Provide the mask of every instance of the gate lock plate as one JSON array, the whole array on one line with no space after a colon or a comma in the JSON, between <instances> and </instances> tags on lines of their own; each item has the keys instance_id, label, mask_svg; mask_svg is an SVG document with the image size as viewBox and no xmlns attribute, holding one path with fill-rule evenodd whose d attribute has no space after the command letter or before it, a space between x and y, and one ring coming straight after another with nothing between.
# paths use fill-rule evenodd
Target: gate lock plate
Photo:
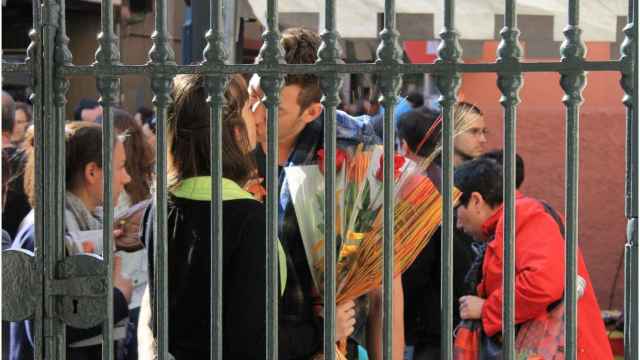
<instances>
[{"instance_id":1,"label":"gate lock plate","mask_svg":"<svg viewBox=\"0 0 640 360\"><path fill-rule=\"evenodd\" d=\"M58 263L57 272L57 279L49 283L48 294L60 296L57 305L57 312L65 324L79 328L88 328L96 326L103 322L106 317L106 287L105 266L101 257L91 254L80 254L66 257L63 261Z\"/></svg>"},{"instance_id":2,"label":"gate lock plate","mask_svg":"<svg viewBox=\"0 0 640 360\"><path fill-rule=\"evenodd\" d=\"M46 295L56 297L56 313L66 325L78 328L88 328L96 326L103 322L106 317L106 287L105 266L103 260L99 256L91 254L82 254L67 257L58 263L56 269L56 279L47 282ZM34 317L40 293L38 289L42 279L37 275L36 260L32 252L21 249L10 249L2 252L2 289L3 293L2 314L2 319L6 321L20 321Z\"/></svg>"}]
</instances>

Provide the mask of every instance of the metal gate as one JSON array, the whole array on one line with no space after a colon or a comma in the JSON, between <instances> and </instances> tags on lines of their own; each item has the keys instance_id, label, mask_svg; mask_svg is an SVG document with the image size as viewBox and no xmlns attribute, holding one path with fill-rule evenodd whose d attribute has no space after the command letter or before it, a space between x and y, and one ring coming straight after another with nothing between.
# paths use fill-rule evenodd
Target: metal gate
<instances>
[{"instance_id":1,"label":"metal gate","mask_svg":"<svg viewBox=\"0 0 640 360\"><path fill-rule=\"evenodd\" d=\"M503 332L506 359L515 359L514 336L515 139L519 91L523 84L522 74L528 72L552 72L560 74L566 109L566 202L567 254L565 288L567 359L576 359L577 300L576 281L577 262L579 151L578 142L581 94L586 84L586 71L614 71L620 73L627 116L626 215L628 222L625 262L625 359L638 359L638 285L639 279L638 170L639 150L637 100L637 40L638 0L630 0L620 59L616 61L586 61L579 20L580 0L568 0L568 24L564 31L565 39L560 49L561 62L522 63L515 0L505 0L504 25L495 63L464 64L454 22L455 0L444 0L444 23L437 61L432 64L403 64L396 23L395 0L385 0L384 26L375 64L345 64L341 62L336 29L336 0L326 0L326 19L318 63L311 65L286 65L279 42L277 0L268 0L267 27L258 65L227 64L223 41L222 0L210 0L210 29L207 33L203 64L197 65L176 65L167 30L167 0L157 0L155 6L155 30L148 63L144 65L121 65L111 0L102 1L101 30L95 64L86 66L74 66L65 33L65 0L33 0L33 28L26 62L22 64L3 64L3 73L32 73L33 103L35 108L37 201L35 258L13 251L3 254L3 319L16 320L34 317L35 357L65 359L65 324L81 325L93 321L103 322L103 358L113 358L112 259L111 251L104 251L103 261L85 255L65 258L63 239L65 95L69 87L68 76L95 75L104 111L103 151L104 189L104 207L111 210L111 156L113 108L119 97L119 76L142 75L150 77L157 117L157 204L167 204L167 172L165 128L171 83L174 74L197 73L206 75L212 122L212 161L214 165L212 219L212 270L212 359L222 358L222 276L221 219L221 119L224 88L228 75L235 73L261 73L268 111L267 194L278 194L277 163L277 110L284 73L312 73L319 74L324 95L326 164L334 163L336 144L335 112L339 101L340 73L377 73L385 107L384 148L388 154L394 151L394 130L392 115L404 73L429 73L435 75L444 117L443 183L444 195L443 225L441 322L443 358L452 359L452 309L453 149L453 108L462 73L495 73L504 111L505 170L504 175L505 227ZM159 359L166 359L168 350L167 241L166 206L157 206L154 229L157 237L155 252ZM267 196L268 251L265 265L267 272L267 353L269 359L277 359L277 196ZM391 359L393 214L393 161L386 161L384 168L385 191L384 236L384 358ZM335 171L329 171L326 183L326 241L325 319L335 319L335 235L334 220ZM327 358L335 359L335 338L333 320L324 323L324 350ZM113 213L107 210L104 215L104 247L111 250ZM94 303L79 316L68 302L80 298Z\"/></svg>"}]
</instances>

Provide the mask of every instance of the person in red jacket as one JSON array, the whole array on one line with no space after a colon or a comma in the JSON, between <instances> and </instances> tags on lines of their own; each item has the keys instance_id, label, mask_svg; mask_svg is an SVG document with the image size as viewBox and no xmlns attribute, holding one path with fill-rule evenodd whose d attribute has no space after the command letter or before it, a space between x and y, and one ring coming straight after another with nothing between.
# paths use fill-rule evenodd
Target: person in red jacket
<instances>
[{"instance_id":1,"label":"person in red jacket","mask_svg":"<svg viewBox=\"0 0 640 360\"><path fill-rule=\"evenodd\" d=\"M503 229L504 220L502 166L493 160L480 158L463 164L455 171L455 185L462 193L457 210L457 226L478 241L487 242L482 269L482 278L477 288L478 296L466 296L459 298L461 319L481 319L484 332L491 337L501 332L503 295L502 277L504 236ZM516 193L515 292L515 323L521 324L538 317L546 312L549 306L564 299L565 243L561 230L561 226L539 200ZM578 252L578 275L587 284L579 290L578 311L577 353L580 360L601 360L614 359L606 334L594 290L581 253Z\"/></svg>"}]
</instances>

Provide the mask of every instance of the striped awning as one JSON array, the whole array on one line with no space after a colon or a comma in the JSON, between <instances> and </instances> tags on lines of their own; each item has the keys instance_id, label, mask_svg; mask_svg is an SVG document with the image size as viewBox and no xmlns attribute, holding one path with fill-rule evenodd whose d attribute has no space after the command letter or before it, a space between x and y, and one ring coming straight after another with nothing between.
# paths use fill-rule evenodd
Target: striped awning
<instances>
[{"instance_id":1,"label":"striped awning","mask_svg":"<svg viewBox=\"0 0 640 360\"><path fill-rule=\"evenodd\" d=\"M496 39L502 24L504 9L504 0L457 0L456 5L456 27L463 40L489 40ZM624 22L628 10L626 0L589 0L580 3L580 25L583 30L583 41L616 42L620 21ZM384 0L336 0L337 11L336 22L338 31L344 39L375 39L378 33L380 16L384 11ZM416 39L435 39L443 26L443 1L432 1L396 0L396 9L398 17L398 27L405 40ZM517 9L519 15L532 17L549 26L537 27L539 31L555 41L564 41L562 32L567 23L568 13L567 1L551 0L520 0ZM278 0L281 22L293 25L303 25L319 30L324 27L324 0ZM266 0L247 0L249 9L262 24L266 24Z\"/></svg>"}]
</instances>

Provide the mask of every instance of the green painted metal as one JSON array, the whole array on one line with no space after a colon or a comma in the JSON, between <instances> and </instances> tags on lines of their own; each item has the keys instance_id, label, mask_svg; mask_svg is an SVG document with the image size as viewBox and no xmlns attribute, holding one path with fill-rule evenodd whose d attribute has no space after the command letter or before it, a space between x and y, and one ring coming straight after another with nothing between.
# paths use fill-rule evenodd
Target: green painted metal
<instances>
[{"instance_id":1,"label":"green painted metal","mask_svg":"<svg viewBox=\"0 0 640 360\"><path fill-rule=\"evenodd\" d=\"M336 229L335 225L336 217L336 169L334 165L336 160L336 107L340 103L339 92L342 85L340 76L335 72L326 74L320 78L320 84L323 94L321 101L324 106L324 116L325 182L324 232L325 236L324 259L325 272L324 283L324 319L329 320L324 322L324 341L323 346L325 359L336 359L336 336L335 332L336 300L336 265L337 261L336 252ZM338 64L342 63L335 18L336 10L336 0L327 0L325 4L325 30L322 35L322 43L319 49L317 64Z\"/></svg>"},{"instance_id":2,"label":"green painted metal","mask_svg":"<svg viewBox=\"0 0 640 360\"><path fill-rule=\"evenodd\" d=\"M105 309L106 319L103 323L103 336L102 359L110 359L114 358L113 339L113 285L112 276L108 276L113 273L113 239L112 235L113 223L113 193L111 177L105 174L113 174L112 157L112 150L114 142L113 109L119 100L119 94L120 82L118 77L108 75L103 76L97 75L97 88L101 96L99 101L103 108L102 141L102 159L103 177L103 258L105 265L105 275L107 283L107 289ZM101 32L97 37L99 45L95 55L97 67L120 63L119 47L113 29L114 16L113 11L113 5L111 1L101 1Z\"/></svg>"},{"instance_id":3,"label":"green painted metal","mask_svg":"<svg viewBox=\"0 0 640 360\"><path fill-rule=\"evenodd\" d=\"M393 283L394 261L394 177L395 125L393 117L394 109L398 99L398 95L401 85L401 77L395 70L396 66L402 63L402 50L399 43L399 35L396 24L396 17L395 0L385 0L384 27L380 34L380 45L378 46L376 64L384 64L392 70L381 74L378 83L382 96L381 101L385 108L383 136L385 159L383 166L383 202L384 206L383 215L384 219L383 230L383 331L383 358L390 360L393 356Z\"/></svg>"},{"instance_id":4,"label":"green painted metal","mask_svg":"<svg viewBox=\"0 0 640 360\"><path fill-rule=\"evenodd\" d=\"M637 4L637 0L633 0L630 4L628 18L628 22L623 31L625 38L621 46L621 55L620 62L623 67L620 83L625 93L623 99L623 103L627 109L627 142L626 146L627 154L626 188L625 189L626 213L627 217L638 217L638 182L631 181L638 178L638 173L637 158L637 154L638 144L633 142L638 137L637 119L635 122L633 116L636 109L637 103L636 99L637 95L634 91L634 86L638 83L634 74L637 70L637 26L635 26L634 18L637 18L637 7L632 4Z\"/></svg>"},{"instance_id":5,"label":"green painted metal","mask_svg":"<svg viewBox=\"0 0 640 360\"><path fill-rule=\"evenodd\" d=\"M325 273L324 282L324 318L329 320L324 322L324 337L323 346L325 358L332 360L336 358L336 337L334 324L336 313L336 265L337 261L336 254L336 231L335 227L336 215L335 207L336 181L336 170L334 165L336 160L336 107L340 101L337 95L337 79L328 80L324 79L323 90L328 90L323 97L323 102L326 106L324 114L324 147L326 156L324 160L325 182L324 197L325 201L324 216L325 221L324 228L325 233L324 264Z\"/></svg>"},{"instance_id":6,"label":"green painted metal","mask_svg":"<svg viewBox=\"0 0 640 360\"><path fill-rule=\"evenodd\" d=\"M154 272L155 302L156 306L155 323L157 342L157 359L162 360L169 359L168 346L168 246L167 219L167 201L168 197L167 182L167 161L166 157L167 149L166 137L167 107L171 101L170 92L172 80L163 70L168 67L175 66L173 49L170 47L167 26L168 7L167 0L157 0L155 4L155 30L151 37L153 45L149 53L149 65L161 71L154 72L151 81L151 85L154 96L152 101L155 107L157 120L156 129L157 142L156 147L156 200L154 228L154 262L155 268Z\"/></svg>"},{"instance_id":7,"label":"green painted metal","mask_svg":"<svg viewBox=\"0 0 640 360\"><path fill-rule=\"evenodd\" d=\"M515 201L515 178L516 174L515 163L516 143L517 105L520 100L518 94L523 82L521 73L507 70L516 66L520 62L522 51L519 41L520 32L517 27L516 6L516 0L507 0L505 4L505 22L500 34L502 39L497 51L497 63L503 65L505 70L498 73L498 87L502 94L500 101L504 109L504 151L505 155L503 159L504 177L504 202L505 220L504 224L503 287L504 294L502 328L505 359L515 359L515 249L516 245L515 224L516 220Z\"/></svg>"},{"instance_id":8,"label":"green painted metal","mask_svg":"<svg viewBox=\"0 0 640 360\"><path fill-rule=\"evenodd\" d=\"M223 313L223 251L222 194L222 176L212 176L211 236L211 276L210 280L211 316L210 332L211 336L210 344L212 360L222 359ZM222 130L224 95L224 90L227 84L227 76L222 74L207 76L205 83L209 96L207 100L210 106L211 170L213 174L222 174ZM228 57L224 43L222 12L222 0L211 0L210 5L210 28L205 36L207 44L203 52L203 66L223 65Z\"/></svg>"},{"instance_id":9,"label":"green painted metal","mask_svg":"<svg viewBox=\"0 0 640 360\"><path fill-rule=\"evenodd\" d=\"M267 189L266 210L267 240L266 272L267 276L266 297L267 301L266 310L266 322L267 326L266 349L267 359L274 360L278 359L278 263L277 252L278 230L278 198L279 190L278 167L278 108L280 101L280 91L284 83L284 76L280 73L264 73L256 71L261 77L260 86L265 95L264 102L267 108L267 158L266 169L267 177L266 181ZM262 34L263 44L260 50L257 63L267 67L285 63L284 56L284 50L280 44L279 19L277 7L277 0L267 0L267 30Z\"/></svg>"},{"instance_id":10,"label":"green painted metal","mask_svg":"<svg viewBox=\"0 0 640 360\"><path fill-rule=\"evenodd\" d=\"M66 257L56 265L56 279L47 282L46 289L47 296L55 296L58 300L57 315L65 324L79 328L88 328L100 325L104 320L104 308L106 304L106 283L102 260L93 256L79 255ZM21 249L10 249L3 253L3 259L2 264L5 276L2 285L4 293L15 295L4 299L7 303L3 316L4 321L21 321L32 318L42 297L40 293L41 283L37 278L43 273L37 271L35 262L36 258L28 252Z\"/></svg>"},{"instance_id":11,"label":"green painted metal","mask_svg":"<svg viewBox=\"0 0 640 360\"><path fill-rule=\"evenodd\" d=\"M237 64L207 67L196 65L183 65L162 69L158 69L148 65L119 65L106 70L109 74L118 75L145 75L149 76L154 72L162 72L172 76L176 74L215 74L222 73L226 74L245 73L278 74L300 74L313 72L319 75L325 73L355 74L397 72L402 74L409 73L439 73L443 74L458 73L496 73L504 70L505 66L497 63L444 63L422 64L406 64L390 65L371 63L327 64L262 64ZM581 64L554 62L529 62L510 65L508 69L515 72L539 72L552 73L581 70L590 71L623 71L623 65L618 61L586 61ZM58 70L68 76L87 76L96 75L97 71L92 65L75 65ZM3 64L3 72L28 72L23 64Z\"/></svg>"},{"instance_id":12,"label":"green painted metal","mask_svg":"<svg viewBox=\"0 0 640 360\"><path fill-rule=\"evenodd\" d=\"M627 239L625 246L625 288L624 337L625 359L636 359L640 357L638 342L638 314L639 260L640 252L639 248L640 234L638 221L639 195L640 178L638 176L638 171L640 155L639 141L640 131L638 121L638 80L637 76L638 62L638 26L638 0L629 1L628 24L624 29L625 38L621 48L621 56L620 61L624 66L620 83L625 93L622 103L626 106L627 120L627 128L626 159L627 163L626 176L626 216L628 220Z\"/></svg>"},{"instance_id":13,"label":"green painted metal","mask_svg":"<svg viewBox=\"0 0 640 360\"><path fill-rule=\"evenodd\" d=\"M104 261L90 255L75 255L65 257L63 261L59 262L56 269L56 279L48 283L46 291L51 295L59 298L59 316L64 324L78 328L88 328L98 326L105 321L105 308L108 303Z\"/></svg>"},{"instance_id":14,"label":"green painted metal","mask_svg":"<svg viewBox=\"0 0 640 360\"><path fill-rule=\"evenodd\" d=\"M638 248L638 244L640 240L640 231L637 217L628 219L627 236L627 242L625 245L625 286L624 339L625 359L639 359L638 332L638 293L638 268L639 264L638 257L639 252Z\"/></svg>"},{"instance_id":15,"label":"green painted metal","mask_svg":"<svg viewBox=\"0 0 640 360\"><path fill-rule=\"evenodd\" d=\"M65 6L64 1L44 1L43 14L44 27L43 32L44 70L44 86L43 97L45 130L42 135L40 144L44 149L43 178L43 199L37 204L52 204L45 207L39 207L42 214L44 228L43 237L45 250L44 277L44 298L45 314L55 314L59 299L48 291L56 280L56 268L58 263L64 259L65 255L63 234L64 228L65 160L64 143L64 123L65 119L64 110L69 83L66 79L55 73L55 69L62 64L67 65L71 63L71 55L67 46L68 41L62 16ZM65 326L58 318L46 316L44 320L43 329L45 357L65 358L66 353L65 342ZM45 210L53 215L45 214Z\"/></svg>"},{"instance_id":16,"label":"green painted metal","mask_svg":"<svg viewBox=\"0 0 640 360\"><path fill-rule=\"evenodd\" d=\"M14 296L4 298L2 316L4 321L21 321L32 317L34 313L40 298L37 279L38 273L35 267L35 258L23 251L14 249L10 249L2 253L2 269L3 273L2 286L2 292L5 294L13 294Z\"/></svg>"},{"instance_id":17,"label":"green painted metal","mask_svg":"<svg viewBox=\"0 0 640 360\"><path fill-rule=\"evenodd\" d=\"M441 94L439 101L442 107L443 124L442 139L443 148L442 153L442 186L443 198L442 221L441 250L441 358L448 360L452 360L453 326L453 305L451 300L453 296L453 229L454 225L453 210L453 177L454 145L453 141L454 131L454 116L453 107L456 102L456 95L461 83L461 78L458 72L450 73L436 73L436 84ZM459 64L462 53L454 23L454 0L445 0L444 30L440 33L441 42L436 63L441 64Z\"/></svg>"},{"instance_id":18,"label":"green painted metal","mask_svg":"<svg viewBox=\"0 0 640 360\"><path fill-rule=\"evenodd\" d=\"M52 82L46 75L44 79L45 90L42 94L38 89L32 98L36 109L36 148L37 153L36 168L36 177L43 186L37 190L37 203L41 204L53 201L53 205L36 209L36 270L45 277L44 282L38 280L44 294L45 306L52 306L53 312L58 319L42 319L42 308L36 308L35 334L44 336L36 338L36 358L40 358L43 354L63 356L65 349L64 324L80 327L94 326L103 322L105 310L110 298L105 297L106 282L111 281L111 276L104 277L105 271L102 263L89 256L66 257L63 233L64 219L60 217L64 212L65 176L64 133L66 94L70 83L62 75L54 71ZM54 42L45 42L43 47L47 53L47 47L55 45L53 57L54 65L52 69L68 65L72 62L64 25L60 25L57 29ZM64 14L63 4L45 3L44 9L60 15ZM52 93L54 111L43 110L49 106L47 92ZM41 108L37 93L44 98L45 104ZM41 263L42 255L47 259L43 270ZM76 311L72 306L75 300L79 303ZM44 72L50 71L45 64ZM44 338L45 344L39 343ZM38 120L44 115L44 120Z\"/></svg>"},{"instance_id":19,"label":"green painted metal","mask_svg":"<svg viewBox=\"0 0 640 360\"><path fill-rule=\"evenodd\" d=\"M34 91L30 96L33 106L33 122L35 130L34 134L36 147L35 166L35 176L38 181L43 181L43 153L44 149L41 139L44 130L42 101L43 97L43 59L42 34L43 36L41 9L41 0L32 0L33 29L29 32L30 43L27 49L26 68L31 70L31 85ZM44 296L44 252L37 249L44 249L44 212L38 208L35 212L35 225L36 237L35 242L36 248L34 269L36 276L34 276L34 286L37 290L38 302L42 304ZM34 311L34 358L39 359L43 357L43 335L44 311L43 306L35 306ZM36 201L43 201L44 197L43 186L36 188ZM3 283L8 278L4 277ZM3 307L3 315L6 309Z\"/></svg>"},{"instance_id":20,"label":"green painted metal","mask_svg":"<svg viewBox=\"0 0 640 360\"><path fill-rule=\"evenodd\" d=\"M157 0L150 61L144 65L120 64L117 39L113 31L113 6L110 0L102 2L102 28L95 64L82 66L72 64L65 27L65 5L63 0L34 0L34 23L26 64L3 64L2 73L31 73L36 133L36 156L37 203L53 205L36 209L36 252L34 260L6 254L7 266L17 269L26 266L32 267L35 287L22 304L4 303L3 314L16 314L24 310L35 315L35 358L65 358L64 324L75 323L64 310L64 304L74 297L88 301L103 299L102 314L92 310L92 320L105 319L103 358L113 357L111 253L104 250L104 265L93 266L98 272L82 280L76 279L86 266L84 256L72 261L65 259L63 239L64 169L64 109L69 83L66 76L95 75L105 115L103 151L105 209L112 209L111 192L112 109L119 96L119 76L132 74L150 76L157 114L157 210L154 224L155 238L158 359L168 359L167 232L165 205L167 200L166 123L172 78L178 73L201 74L205 75L211 113L211 158L213 174L221 174L221 123L224 91L228 75L236 73L260 73L268 114L267 163L267 279L267 353L269 359L278 359L277 195L279 191L277 165L277 133L279 94L286 74L312 73L319 75L324 98L326 169L330 169L325 190L326 235L325 319L324 346L326 358L335 359L335 262L336 256L334 219L335 168L329 165L335 161L335 121L341 83L339 73L377 73L385 107L384 149L388 159L393 159L395 134L392 116L403 73L431 73L435 75L443 111L443 207L441 325L443 358L452 359L452 243L453 215L452 198L453 176L453 109L463 73L496 73L504 112L505 158L504 162L505 242L503 329L506 359L514 359L515 168L517 106L525 72L560 72L567 114L566 155L567 267L565 281L567 359L576 359L577 299L576 282L578 218L579 111L586 79L585 71L616 71L622 74L621 85L625 92L623 102L627 109L627 147L626 210L628 229L625 258L625 338L626 358L638 359L638 293L639 280L638 181L637 58L637 37L638 0L629 0L629 24L624 30L625 37L619 61L587 61L579 27L579 0L570 0L568 25L564 32L566 39L561 48L562 62L522 63L515 0L505 0L505 21L495 63L464 64L454 21L455 0L444 0L444 24L437 61L433 64L403 64L396 23L395 0L385 0L385 19L375 64L344 64L341 60L335 19L336 0L326 0L325 30L317 64L286 65L280 41L277 0L267 1L268 24L257 64L226 64L222 16L222 0L211 0L210 25L203 63L199 65L176 65L167 30L167 0ZM384 301L383 350L385 359L392 356L393 182L393 160L384 163ZM211 307L212 359L222 359L222 247L212 246ZM221 177L212 175L213 203L211 217L213 228L211 242L221 245ZM33 298L43 300L32 312L19 307ZM105 211L104 228L110 230L113 219L111 211ZM104 230L105 250L112 248L111 232Z\"/></svg>"},{"instance_id":21,"label":"green painted metal","mask_svg":"<svg viewBox=\"0 0 640 360\"><path fill-rule=\"evenodd\" d=\"M564 301L565 311L565 337L566 359L576 359L577 339L577 303L578 299L577 278L577 259L579 208L578 204L579 184L579 109L583 100L582 91L586 84L586 73L579 70L574 72L562 72L560 83L565 93L563 100L566 107L567 124L566 129L565 205L566 223L566 237L565 256L566 260ZM579 64L583 61L586 53L586 47L581 38L582 31L579 26L579 0L570 0L568 25L564 30L565 40L560 48L562 62L571 62Z\"/></svg>"}]
</instances>

